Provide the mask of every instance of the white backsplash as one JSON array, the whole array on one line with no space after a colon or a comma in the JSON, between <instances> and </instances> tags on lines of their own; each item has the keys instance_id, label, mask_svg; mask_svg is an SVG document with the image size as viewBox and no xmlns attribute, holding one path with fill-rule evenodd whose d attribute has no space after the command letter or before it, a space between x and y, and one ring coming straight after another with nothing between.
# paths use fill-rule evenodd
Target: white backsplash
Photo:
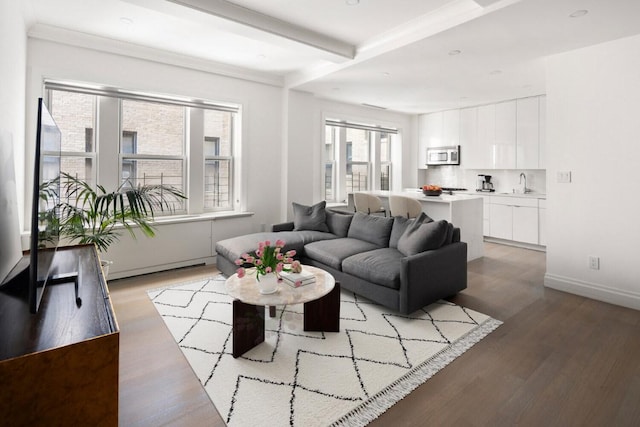
<instances>
[{"instance_id":1,"label":"white backsplash","mask_svg":"<svg viewBox=\"0 0 640 427\"><path fill-rule=\"evenodd\" d=\"M537 193L546 194L546 170L469 170L461 168L458 166L433 166L426 169L420 169L418 172L418 179L419 185L432 184L447 187L466 188L473 191L477 188L478 174L491 175L496 192L511 192L515 189L520 188L520 173L525 172L527 187Z\"/></svg>"}]
</instances>

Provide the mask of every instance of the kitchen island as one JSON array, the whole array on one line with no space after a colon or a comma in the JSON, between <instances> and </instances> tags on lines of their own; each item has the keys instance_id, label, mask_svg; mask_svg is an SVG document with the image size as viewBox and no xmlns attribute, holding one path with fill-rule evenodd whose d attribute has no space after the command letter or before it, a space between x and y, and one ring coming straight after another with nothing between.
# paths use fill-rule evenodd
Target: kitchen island
<instances>
[{"instance_id":1,"label":"kitchen island","mask_svg":"<svg viewBox=\"0 0 640 427\"><path fill-rule=\"evenodd\" d=\"M483 239L483 200L480 196L464 194L457 194L451 195L443 194L439 196L424 196L420 190L396 192L384 191L367 191L363 193L375 195L380 198L388 213L389 205L388 200L390 195L398 195L413 198L421 202L424 212L434 220L445 220L460 228L462 241L466 242L468 247L467 261L482 257L484 252ZM355 209L353 196L351 192L348 196L348 206L351 210Z\"/></svg>"}]
</instances>

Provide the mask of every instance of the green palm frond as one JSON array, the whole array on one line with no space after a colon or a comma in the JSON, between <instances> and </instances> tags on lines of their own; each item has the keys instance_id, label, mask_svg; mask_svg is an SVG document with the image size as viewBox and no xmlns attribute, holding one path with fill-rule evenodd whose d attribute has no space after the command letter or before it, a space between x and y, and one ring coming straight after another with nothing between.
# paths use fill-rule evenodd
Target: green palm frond
<instances>
[{"instance_id":1,"label":"green palm frond","mask_svg":"<svg viewBox=\"0 0 640 427\"><path fill-rule=\"evenodd\" d=\"M80 243L95 243L99 250L104 251L119 238L120 232L116 226L122 226L132 237L136 239L135 228L139 228L142 233L149 237L153 237L155 233L152 222L155 212L172 212L174 205L186 199L185 195L179 190L174 187L163 185L139 185L135 187L123 184L119 186L117 190L109 193L102 185L97 185L95 189L86 182L63 172L61 189L62 199L67 201L60 203L61 221L60 234Z\"/></svg>"}]
</instances>

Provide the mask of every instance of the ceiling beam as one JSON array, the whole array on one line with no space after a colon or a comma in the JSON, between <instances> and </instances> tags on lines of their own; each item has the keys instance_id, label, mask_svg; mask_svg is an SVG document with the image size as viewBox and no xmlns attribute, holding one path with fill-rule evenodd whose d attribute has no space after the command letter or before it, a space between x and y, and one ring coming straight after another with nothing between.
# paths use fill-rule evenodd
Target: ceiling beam
<instances>
[{"instance_id":1,"label":"ceiling beam","mask_svg":"<svg viewBox=\"0 0 640 427\"><path fill-rule=\"evenodd\" d=\"M212 15L279 36L326 52L336 57L333 62L341 62L355 58L356 47L352 45L337 39L284 21L238 5L225 0L166 0L172 3L193 9L206 14Z\"/></svg>"}]
</instances>

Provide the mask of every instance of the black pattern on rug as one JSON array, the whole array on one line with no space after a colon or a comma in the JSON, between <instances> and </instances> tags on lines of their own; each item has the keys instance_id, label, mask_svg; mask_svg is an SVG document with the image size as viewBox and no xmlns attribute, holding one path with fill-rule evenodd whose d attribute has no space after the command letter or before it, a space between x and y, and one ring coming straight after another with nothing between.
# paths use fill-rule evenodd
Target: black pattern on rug
<instances>
[{"instance_id":1,"label":"black pattern on rug","mask_svg":"<svg viewBox=\"0 0 640 427\"><path fill-rule=\"evenodd\" d=\"M261 420L269 420L269 425L328 425L336 421L343 425L363 425L370 421L452 360L446 353L456 352L454 347L466 349L497 327L501 323L477 312L446 301L440 301L408 315L403 315L343 290L341 296L340 333L306 332L302 329L302 305L278 307L275 318L266 317L264 342L238 359L233 359L231 352L231 299L224 290L224 275L159 290L150 291L149 295L225 422L230 425L253 425ZM368 408L369 402L382 399L391 403ZM478 336L465 344L472 331ZM421 381L415 379L419 375L426 377ZM403 386L417 381L417 385Z\"/></svg>"}]
</instances>

